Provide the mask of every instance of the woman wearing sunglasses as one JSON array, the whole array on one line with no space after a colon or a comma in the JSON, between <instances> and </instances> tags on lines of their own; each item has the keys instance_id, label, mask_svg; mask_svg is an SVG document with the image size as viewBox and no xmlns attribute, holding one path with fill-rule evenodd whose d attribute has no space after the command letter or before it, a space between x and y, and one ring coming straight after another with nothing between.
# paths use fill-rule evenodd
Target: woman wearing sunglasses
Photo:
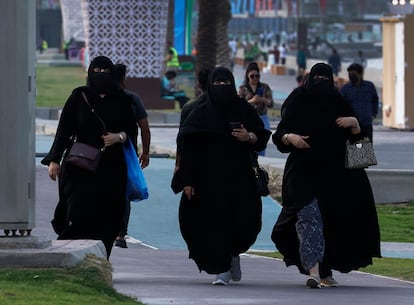
<instances>
[{"instance_id":1,"label":"woman wearing sunglasses","mask_svg":"<svg viewBox=\"0 0 414 305\"><path fill-rule=\"evenodd\" d=\"M270 126L269 119L267 114L268 108L272 108L274 103L272 96L272 92L270 88L267 84L260 81L260 70L256 62L253 62L248 65L246 71L244 84L239 87L239 96L246 99L255 109L263 122L266 129L270 131ZM259 151L259 155L264 156L266 151L264 150L260 152Z\"/></svg>"}]
</instances>

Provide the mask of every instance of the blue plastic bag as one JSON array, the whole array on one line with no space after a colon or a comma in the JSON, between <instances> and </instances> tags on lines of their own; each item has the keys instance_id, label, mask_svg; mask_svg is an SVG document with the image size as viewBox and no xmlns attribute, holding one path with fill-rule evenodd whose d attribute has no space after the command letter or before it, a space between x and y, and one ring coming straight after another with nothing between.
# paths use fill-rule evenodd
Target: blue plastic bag
<instances>
[{"instance_id":1,"label":"blue plastic bag","mask_svg":"<svg viewBox=\"0 0 414 305\"><path fill-rule=\"evenodd\" d=\"M127 166L127 179L126 196L129 201L138 201L143 200L148 198L148 191L147 184L137 157L137 155L132 143L128 137L128 140L124 143L123 148L125 161Z\"/></svg>"}]
</instances>

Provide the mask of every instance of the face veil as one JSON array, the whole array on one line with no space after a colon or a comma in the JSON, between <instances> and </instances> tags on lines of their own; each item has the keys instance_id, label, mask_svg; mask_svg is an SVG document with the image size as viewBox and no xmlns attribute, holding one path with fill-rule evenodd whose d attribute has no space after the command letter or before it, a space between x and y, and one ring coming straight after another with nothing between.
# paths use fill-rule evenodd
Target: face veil
<instances>
[{"instance_id":1,"label":"face veil","mask_svg":"<svg viewBox=\"0 0 414 305\"><path fill-rule=\"evenodd\" d=\"M238 96L235 87L235 83L233 75L229 69L223 67L219 67L214 69L210 75L207 90L210 102L213 107L220 108L225 108L229 107L232 103L236 101Z\"/></svg>"},{"instance_id":2,"label":"face veil","mask_svg":"<svg viewBox=\"0 0 414 305\"><path fill-rule=\"evenodd\" d=\"M87 84L95 94L108 93L114 91L117 87L113 75L114 67L112 61L107 57L103 56L99 56L94 58L90 65L88 69L88 75Z\"/></svg>"}]
</instances>

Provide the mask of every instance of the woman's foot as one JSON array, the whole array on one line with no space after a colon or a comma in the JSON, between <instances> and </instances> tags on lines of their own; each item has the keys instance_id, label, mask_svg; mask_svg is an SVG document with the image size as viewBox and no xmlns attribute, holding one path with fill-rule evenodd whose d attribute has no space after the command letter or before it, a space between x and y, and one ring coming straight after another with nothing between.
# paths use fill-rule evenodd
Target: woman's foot
<instances>
[{"instance_id":1,"label":"woman's foot","mask_svg":"<svg viewBox=\"0 0 414 305\"><path fill-rule=\"evenodd\" d=\"M123 248L127 248L127 244L125 238L123 237L117 237L117 240L116 238L114 246L116 247Z\"/></svg>"},{"instance_id":2,"label":"woman's foot","mask_svg":"<svg viewBox=\"0 0 414 305\"><path fill-rule=\"evenodd\" d=\"M324 287L338 287L339 285L339 283L331 276L327 276L329 277L322 278L320 281L321 286Z\"/></svg>"},{"instance_id":3,"label":"woman's foot","mask_svg":"<svg viewBox=\"0 0 414 305\"><path fill-rule=\"evenodd\" d=\"M213 285L228 285L230 283L230 279L231 275L230 276L230 271L228 271L226 272L217 274L216 277L215 281L212 282Z\"/></svg>"},{"instance_id":4,"label":"woman's foot","mask_svg":"<svg viewBox=\"0 0 414 305\"><path fill-rule=\"evenodd\" d=\"M239 255L235 256L232 256L231 261L231 268L230 270L231 280L236 281L240 281L242 277L242 274L240 264L240 259Z\"/></svg>"},{"instance_id":5,"label":"woman's foot","mask_svg":"<svg viewBox=\"0 0 414 305\"><path fill-rule=\"evenodd\" d=\"M309 275L306 281L306 286L309 288L315 288L317 289L321 288L321 284L319 276Z\"/></svg>"}]
</instances>

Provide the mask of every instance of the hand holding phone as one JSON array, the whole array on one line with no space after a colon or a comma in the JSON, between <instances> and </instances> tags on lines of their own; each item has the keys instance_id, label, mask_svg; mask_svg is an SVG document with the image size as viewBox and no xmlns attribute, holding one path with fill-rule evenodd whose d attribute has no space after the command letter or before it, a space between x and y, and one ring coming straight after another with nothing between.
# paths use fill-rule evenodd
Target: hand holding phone
<instances>
[{"instance_id":1,"label":"hand holding phone","mask_svg":"<svg viewBox=\"0 0 414 305\"><path fill-rule=\"evenodd\" d=\"M241 122L229 122L230 129L232 130L236 129L240 129L241 127Z\"/></svg>"}]
</instances>

